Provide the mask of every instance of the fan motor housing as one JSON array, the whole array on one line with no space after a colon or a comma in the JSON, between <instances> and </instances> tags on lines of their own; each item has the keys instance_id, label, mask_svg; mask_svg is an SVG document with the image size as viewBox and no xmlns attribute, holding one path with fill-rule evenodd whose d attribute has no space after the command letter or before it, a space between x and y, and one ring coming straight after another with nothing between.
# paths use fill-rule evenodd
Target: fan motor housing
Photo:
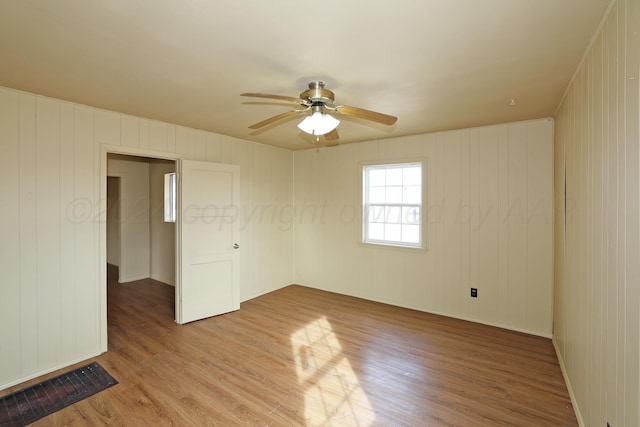
<instances>
[{"instance_id":1,"label":"fan motor housing","mask_svg":"<svg viewBox=\"0 0 640 427\"><path fill-rule=\"evenodd\" d=\"M309 82L309 89L300 93L300 98L310 100L312 104L320 103L325 104L333 104L335 98L333 92L324 88L324 82L317 81L315 82Z\"/></svg>"}]
</instances>

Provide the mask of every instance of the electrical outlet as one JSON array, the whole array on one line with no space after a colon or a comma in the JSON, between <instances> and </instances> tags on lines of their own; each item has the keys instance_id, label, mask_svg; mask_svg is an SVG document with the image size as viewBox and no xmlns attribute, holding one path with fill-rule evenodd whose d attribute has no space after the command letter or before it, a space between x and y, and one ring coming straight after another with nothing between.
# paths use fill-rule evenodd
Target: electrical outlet
<instances>
[{"instance_id":1,"label":"electrical outlet","mask_svg":"<svg viewBox=\"0 0 640 427\"><path fill-rule=\"evenodd\" d=\"M471 297L476 298L478 297L478 292L477 288L471 288Z\"/></svg>"}]
</instances>

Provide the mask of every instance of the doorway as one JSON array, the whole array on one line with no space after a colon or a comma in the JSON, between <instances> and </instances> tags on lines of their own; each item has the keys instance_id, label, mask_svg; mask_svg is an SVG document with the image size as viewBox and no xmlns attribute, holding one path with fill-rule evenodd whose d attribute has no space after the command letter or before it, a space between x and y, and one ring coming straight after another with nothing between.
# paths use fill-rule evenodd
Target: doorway
<instances>
[{"instance_id":1,"label":"doorway","mask_svg":"<svg viewBox=\"0 0 640 427\"><path fill-rule=\"evenodd\" d=\"M165 222L164 217L165 201L164 186L166 174L176 173L176 162L172 160L120 154L107 154L106 201L106 234L107 276L110 282L126 283L148 279L175 287L176 283L176 229L175 222Z\"/></svg>"},{"instance_id":2,"label":"doorway","mask_svg":"<svg viewBox=\"0 0 640 427\"><path fill-rule=\"evenodd\" d=\"M173 279L176 288L173 293L176 322L181 324L222 314L239 309L239 244L236 240L235 213L239 205L239 166L191 160L142 149L103 145L101 156L100 220L102 225L100 233L101 295L100 309L101 327L101 348L104 353L108 350L107 306L107 189L109 176L120 179L119 194L119 205L120 249L119 282L147 279L159 271L151 267L169 266L173 268L168 277ZM152 217L163 218L163 203L150 200L158 193L151 187L161 181L164 192L164 180L149 180L154 173L160 171L173 170L176 174L176 221L171 232L165 235L174 240L163 241L161 234L152 230ZM158 257L164 260L161 265L156 261Z\"/></svg>"}]
</instances>

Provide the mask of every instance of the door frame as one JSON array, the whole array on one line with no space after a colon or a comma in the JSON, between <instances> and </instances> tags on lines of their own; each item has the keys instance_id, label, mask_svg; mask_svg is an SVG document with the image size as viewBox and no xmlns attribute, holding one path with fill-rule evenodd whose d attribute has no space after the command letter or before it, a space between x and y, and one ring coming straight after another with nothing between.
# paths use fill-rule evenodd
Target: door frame
<instances>
[{"instance_id":1,"label":"door frame","mask_svg":"<svg viewBox=\"0 0 640 427\"><path fill-rule=\"evenodd\" d=\"M184 159L184 155L176 153L170 153L141 148L128 147L115 145L101 144L99 175L100 191L99 204L96 219L99 223L99 281L100 285L99 296L99 324L100 346L101 354L108 351L107 296L107 273L106 268L107 258L106 213L107 178L108 174L107 169L108 154L115 154L135 156L167 160L171 160L176 162L176 172L181 167L180 162ZM176 257L175 261L177 270L180 260L179 245L179 240L180 234L179 227L176 227L176 234L175 238L176 250ZM181 284L176 269L176 279L175 294L176 301L178 301L178 294Z\"/></svg>"}]
</instances>

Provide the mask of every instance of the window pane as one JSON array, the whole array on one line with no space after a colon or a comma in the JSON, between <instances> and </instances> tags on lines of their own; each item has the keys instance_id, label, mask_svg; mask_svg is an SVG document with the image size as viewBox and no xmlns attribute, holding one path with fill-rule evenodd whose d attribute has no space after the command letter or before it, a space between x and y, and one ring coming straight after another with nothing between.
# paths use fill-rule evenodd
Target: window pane
<instances>
[{"instance_id":1,"label":"window pane","mask_svg":"<svg viewBox=\"0 0 640 427\"><path fill-rule=\"evenodd\" d=\"M403 195L402 202L408 204L421 204L421 186L403 186Z\"/></svg>"},{"instance_id":2,"label":"window pane","mask_svg":"<svg viewBox=\"0 0 640 427\"><path fill-rule=\"evenodd\" d=\"M384 203L386 200L385 195L386 197L386 188L384 187L371 187L369 193L369 203Z\"/></svg>"},{"instance_id":3,"label":"window pane","mask_svg":"<svg viewBox=\"0 0 640 427\"><path fill-rule=\"evenodd\" d=\"M402 219L404 224L420 224L420 209L416 207L402 207Z\"/></svg>"},{"instance_id":4,"label":"window pane","mask_svg":"<svg viewBox=\"0 0 640 427\"><path fill-rule=\"evenodd\" d=\"M394 242L400 242L401 240L401 225L397 224L386 224L384 230L385 230L384 235L384 239L387 240Z\"/></svg>"},{"instance_id":5,"label":"window pane","mask_svg":"<svg viewBox=\"0 0 640 427\"><path fill-rule=\"evenodd\" d=\"M415 166L411 167L403 168L403 184L411 186L420 186L422 178L421 167L419 166Z\"/></svg>"},{"instance_id":6,"label":"window pane","mask_svg":"<svg viewBox=\"0 0 640 427\"><path fill-rule=\"evenodd\" d=\"M384 224L373 223L369 223L368 226L368 234L367 238L371 240L384 240Z\"/></svg>"},{"instance_id":7,"label":"window pane","mask_svg":"<svg viewBox=\"0 0 640 427\"><path fill-rule=\"evenodd\" d=\"M398 224L402 222L402 208L399 206L387 206L385 209L385 219L387 223L394 223Z\"/></svg>"},{"instance_id":8,"label":"window pane","mask_svg":"<svg viewBox=\"0 0 640 427\"><path fill-rule=\"evenodd\" d=\"M374 243L386 243L394 245L420 247L422 242L422 206L423 180L422 165L418 163L407 163L405 164L395 164L366 166L363 175L365 182L363 206L364 241L370 241Z\"/></svg>"},{"instance_id":9,"label":"window pane","mask_svg":"<svg viewBox=\"0 0 640 427\"><path fill-rule=\"evenodd\" d=\"M369 180L368 182L369 186L384 186L385 184L385 177L386 173L385 169L370 169L369 172Z\"/></svg>"},{"instance_id":10,"label":"window pane","mask_svg":"<svg viewBox=\"0 0 640 427\"><path fill-rule=\"evenodd\" d=\"M386 174L386 181L385 185L390 186L399 186L403 184L402 180L403 178L403 168L394 168L392 169L387 169Z\"/></svg>"},{"instance_id":11,"label":"window pane","mask_svg":"<svg viewBox=\"0 0 640 427\"><path fill-rule=\"evenodd\" d=\"M370 206L368 210L368 222L380 223L384 223L385 221L385 207L383 206Z\"/></svg>"},{"instance_id":12,"label":"window pane","mask_svg":"<svg viewBox=\"0 0 640 427\"><path fill-rule=\"evenodd\" d=\"M420 227L417 225L402 225L402 241L408 243L420 243Z\"/></svg>"},{"instance_id":13,"label":"window pane","mask_svg":"<svg viewBox=\"0 0 640 427\"><path fill-rule=\"evenodd\" d=\"M399 186L395 186L393 187L386 187L386 197L385 202L388 203L393 203L397 204L402 203L402 199L403 187Z\"/></svg>"}]
</instances>

